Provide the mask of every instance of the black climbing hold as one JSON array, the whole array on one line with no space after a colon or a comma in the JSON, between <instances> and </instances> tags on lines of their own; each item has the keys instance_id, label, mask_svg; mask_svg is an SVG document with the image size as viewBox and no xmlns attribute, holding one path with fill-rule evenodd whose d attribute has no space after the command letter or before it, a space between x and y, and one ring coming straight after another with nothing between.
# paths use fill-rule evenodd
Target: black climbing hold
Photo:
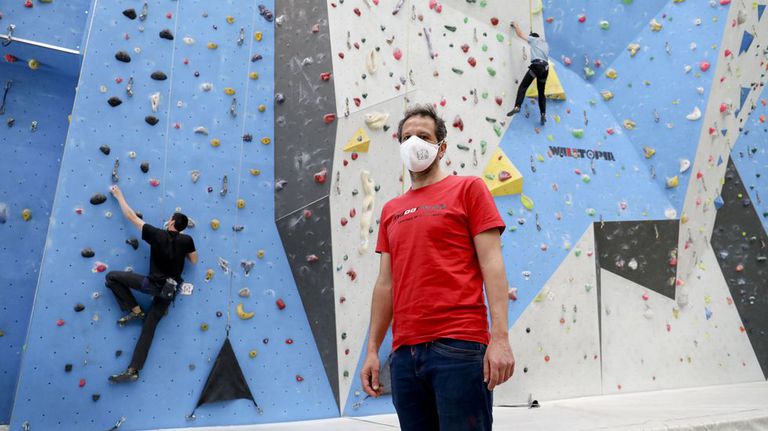
<instances>
[{"instance_id":1,"label":"black climbing hold","mask_svg":"<svg viewBox=\"0 0 768 431\"><path fill-rule=\"evenodd\" d=\"M100 399L100 394L92 394L92 399L95 403L96 402Z\"/></svg>"},{"instance_id":2,"label":"black climbing hold","mask_svg":"<svg viewBox=\"0 0 768 431\"><path fill-rule=\"evenodd\" d=\"M254 62L259 61L263 59L263 56L260 54L254 54L251 58L251 62Z\"/></svg>"},{"instance_id":3,"label":"black climbing hold","mask_svg":"<svg viewBox=\"0 0 768 431\"><path fill-rule=\"evenodd\" d=\"M268 22L272 22L273 20L273 13L263 5L259 5L258 8L260 15Z\"/></svg>"},{"instance_id":4,"label":"black climbing hold","mask_svg":"<svg viewBox=\"0 0 768 431\"><path fill-rule=\"evenodd\" d=\"M70 372L71 372L73 367L72 364L65 364L65 372L69 373Z\"/></svg>"},{"instance_id":5,"label":"black climbing hold","mask_svg":"<svg viewBox=\"0 0 768 431\"><path fill-rule=\"evenodd\" d=\"M116 358L121 356L123 352L121 351L123 350L118 350L115 352L115 356Z\"/></svg>"},{"instance_id":6,"label":"black climbing hold","mask_svg":"<svg viewBox=\"0 0 768 431\"><path fill-rule=\"evenodd\" d=\"M216 316L220 318L221 316L222 318L223 314L221 311L217 311L216 314Z\"/></svg>"},{"instance_id":7,"label":"black climbing hold","mask_svg":"<svg viewBox=\"0 0 768 431\"><path fill-rule=\"evenodd\" d=\"M124 16L132 20L136 19L137 15L136 11L132 8L128 8L130 9L127 9L122 12Z\"/></svg>"},{"instance_id":8,"label":"black climbing hold","mask_svg":"<svg viewBox=\"0 0 768 431\"><path fill-rule=\"evenodd\" d=\"M164 72L160 71L156 71L151 74L151 78L155 80L162 81L167 79L167 76Z\"/></svg>"},{"instance_id":9,"label":"black climbing hold","mask_svg":"<svg viewBox=\"0 0 768 431\"><path fill-rule=\"evenodd\" d=\"M79 303L74 306L74 311L77 312L82 312L85 308L85 306L83 304Z\"/></svg>"},{"instance_id":10,"label":"black climbing hold","mask_svg":"<svg viewBox=\"0 0 768 431\"><path fill-rule=\"evenodd\" d=\"M143 173L147 173L149 170L149 162L145 162L147 161L141 163L140 168Z\"/></svg>"},{"instance_id":11,"label":"black climbing hold","mask_svg":"<svg viewBox=\"0 0 768 431\"><path fill-rule=\"evenodd\" d=\"M200 76L200 72L199 71L195 71L194 74L195 77L199 77Z\"/></svg>"},{"instance_id":12,"label":"black climbing hold","mask_svg":"<svg viewBox=\"0 0 768 431\"><path fill-rule=\"evenodd\" d=\"M154 126L155 125L159 122L159 119L157 117L149 115L145 117L145 122L149 124Z\"/></svg>"},{"instance_id":13,"label":"black climbing hold","mask_svg":"<svg viewBox=\"0 0 768 431\"><path fill-rule=\"evenodd\" d=\"M95 252L90 248L84 248L81 252L81 256L85 258L91 258L95 256Z\"/></svg>"},{"instance_id":14,"label":"black climbing hold","mask_svg":"<svg viewBox=\"0 0 768 431\"><path fill-rule=\"evenodd\" d=\"M100 193L95 193L90 199L90 203L93 205L99 205L103 203L107 200L106 196Z\"/></svg>"},{"instance_id":15,"label":"black climbing hold","mask_svg":"<svg viewBox=\"0 0 768 431\"><path fill-rule=\"evenodd\" d=\"M122 100L120 98L113 96L108 99L108 104L112 107L116 107L122 104Z\"/></svg>"},{"instance_id":16,"label":"black climbing hold","mask_svg":"<svg viewBox=\"0 0 768 431\"><path fill-rule=\"evenodd\" d=\"M134 211L134 212L138 218L142 219L143 221L143 213L142 213L138 211Z\"/></svg>"},{"instance_id":17,"label":"black climbing hold","mask_svg":"<svg viewBox=\"0 0 768 431\"><path fill-rule=\"evenodd\" d=\"M130 56L127 52L123 51L119 51L115 54L115 58L119 61L123 62L128 63L132 60Z\"/></svg>"},{"instance_id":18,"label":"black climbing hold","mask_svg":"<svg viewBox=\"0 0 768 431\"><path fill-rule=\"evenodd\" d=\"M139 246L139 242L137 238L131 238L125 241L125 242L131 246L134 250L137 250Z\"/></svg>"},{"instance_id":19,"label":"black climbing hold","mask_svg":"<svg viewBox=\"0 0 768 431\"><path fill-rule=\"evenodd\" d=\"M101 146L100 145L99 149L103 154L108 155L110 154L111 150L111 148L107 145L105 144Z\"/></svg>"},{"instance_id":20,"label":"black climbing hold","mask_svg":"<svg viewBox=\"0 0 768 431\"><path fill-rule=\"evenodd\" d=\"M172 40L174 40L174 37L171 31L167 29L163 29L159 34L159 37L163 39Z\"/></svg>"},{"instance_id":21,"label":"black climbing hold","mask_svg":"<svg viewBox=\"0 0 768 431\"><path fill-rule=\"evenodd\" d=\"M247 133L243 135L242 140L245 142L252 142L253 138L253 136L249 133Z\"/></svg>"}]
</instances>

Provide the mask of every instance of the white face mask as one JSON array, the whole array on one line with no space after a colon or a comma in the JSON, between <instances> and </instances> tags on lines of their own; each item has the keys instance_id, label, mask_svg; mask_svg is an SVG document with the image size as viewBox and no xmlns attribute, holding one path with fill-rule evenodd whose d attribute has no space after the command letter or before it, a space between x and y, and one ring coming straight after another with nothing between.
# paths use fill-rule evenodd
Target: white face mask
<instances>
[{"instance_id":1,"label":"white face mask","mask_svg":"<svg viewBox=\"0 0 768 431\"><path fill-rule=\"evenodd\" d=\"M403 162L408 170L415 173L421 172L427 169L434 161L438 153L439 145L429 143L414 135L409 138L400 144L400 154Z\"/></svg>"}]
</instances>

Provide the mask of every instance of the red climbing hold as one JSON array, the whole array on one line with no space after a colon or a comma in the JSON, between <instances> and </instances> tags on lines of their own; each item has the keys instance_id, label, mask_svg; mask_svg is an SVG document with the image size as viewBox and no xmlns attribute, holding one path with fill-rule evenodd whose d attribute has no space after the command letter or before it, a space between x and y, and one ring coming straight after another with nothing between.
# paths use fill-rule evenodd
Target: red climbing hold
<instances>
[{"instance_id":1,"label":"red climbing hold","mask_svg":"<svg viewBox=\"0 0 768 431\"><path fill-rule=\"evenodd\" d=\"M727 112L728 108L727 104L722 102L719 109L720 113L724 113Z\"/></svg>"},{"instance_id":2,"label":"red climbing hold","mask_svg":"<svg viewBox=\"0 0 768 431\"><path fill-rule=\"evenodd\" d=\"M496 104L499 106L501 106L503 104L503 100L502 97L496 96L495 99Z\"/></svg>"},{"instance_id":3,"label":"red climbing hold","mask_svg":"<svg viewBox=\"0 0 768 431\"><path fill-rule=\"evenodd\" d=\"M350 218L354 218L356 215L356 210L357 209L353 208L349 211L349 214Z\"/></svg>"},{"instance_id":4,"label":"red climbing hold","mask_svg":"<svg viewBox=\"0 0 768 431\"><path fill-rule=\"evenodd\" d=\"M462 119L457 115L454 120L452 126L453 124L453 127L457 128L461 131L463 131L464 127L464 124Z\"/></svg>"},{"instance_id":5,"label":"red climbing hold","mask_svg":"<svg viewBox=\"0 0 768 431\"><path fill-rule=\"evenodd\" d=\"M84 379L80 379L79 382L79 387L81 388L85 386L86 384L86 380Z\"/></svg>"},{"instance_id":6,"label":"red climbing hold","mask_svg":"<svg viewBox=\"0 0 768 431\"><path fill-rule=\"evenodd\" d=\"M155 179L151 179L150 178L149 183L152 187L156 187L160 184L159 180Z\"/></svg>"},{"instance_id":7,"label":"red climbing hold","mask_svg":"<svg viewBox=\"0 0 768 431\"><path fill-rule=\"evenodd\" d=\"M329 124L333 123L336 119L336 114L334 113L324 114L323 121L326 123L324 124Z\"/></svg>"},{"instance_id":8,"label":"red climbing hold","mask_svg":"<svg viewBox=\"0 0 768 431\"><path fill-rule=\"evenodd\" d=\"M706 72L710 67L711 66L709 62L705 60L703 61L701 61L699 65L701 71Z\"/></svg>"},{"instance_id":9,"label":"red climbing hold","mask_svg":"<svg viewBox=\"0 0 768 431\"><path fill-rule=\"evenodd\" d=\"M342 217L340 222L341 224L341 226L346 226L348 222L348 220L346 218Z\"/></svg>"},{"instance_id":10,"label":"red climbing hold","mask_svg":"<svg viewBox=\"0 0 768 431\"><path fill-rule=\"evenodd\" d=\"M311 254L307 256L306 259L308 263L314 263L320 260L318 256L314 254Z\"/></svg>"},{"instance_id":11,"label":"red climbing hold","mask_svg":"<svg viewBox=\"0 0 768 431\"><path fill-rule=\"evenodd\" d=\"M727 57L731 55L732 53L729 49L725 49L724 54L725 57Z\"/></svg>"},{"instance_id":12,"label":"red climbing hold","mask_svg":"<svg viewBox=\"0 0 768 431\"><path fill-rule=\"evenodd\" d=\"M303 382L304 380L304 378L300 375L296 375L296 377L295 377L297 382Z\"/></svg>"},{"instance_id":13,"label":"red climbing hold","mask_svg":"<svg viewBox=\"0 0 768 431\"><path fill-rule=\"evenodd\" d=\"M18 58L10 54L5 54L4 57L5 61L11 63L17 62Z\"/></svg>"},{"instance_id":14,"label":"red climbing hold","mask_svg":"<svg viewBox=\"0 0 768 431\"><path fill-rule=\"evenodd\" d=\"M293 343L293 339L289 338L287 339L286 339L285 343L289 345L292 345Z\"/></svg>"},{"instance_id":15,"label":"red climbing hold","mask_svg":"<svg viewBox=\"0 0 768 431\"><path fill-rule=\"evenodd\" d=\"M578 21L580 23L584 23L586 20L586 15L582 14L580 16L579 14Z\"/></svg>"},{"instance_id":16,"label":"red climbing hold","mask_svg":"<svg viewBox=\"0 0 768 431\"><path fill-rule=\"evenodd\" d=\"M460 48L464 53L468 53L470 46L467 44L463 44Z\"/></svg>"},{"instance_id":17,"label":"red climbing hold","mask_svg":"<svg viewBox=\"0 0 768 431\"><path fill-rule=\"evenodd\" d=\"M305 219L310 219L312 216L312 212L310 210L306 210L306 208L303 213Z\"/></svg>"},{"instance_id":18,"label":"red climbing hold","mask_svg":"<svg viewBox=\"0 0 768 431\"><path fill-rule=\"evenodd\" d=\"M57 326L61 327L62 326L66 323L65 322L63 319L58 319L56 322Z\"/></svg>"},{"instance_id":19,"label":"red climbing hold","mask_svg":"<svg viewBox=\"0 0 768 431\"><path fill-rule=\"evenodd\" d=\"M402 51L398 48L396 48L393 53L394 58L399 61L402 57Z\"/></svg>"},{"instance_id":20,"label":"red climbing hold","mask_svg":"<svg viewBox=\"0 0 768 431\"><path fill-rule=\"evenodd\" d=\"M99 262L97 262L94 267L93 270L93 272L103 273L107 269L107 265L103 263Z\"/></svg>"},{"instance_id":21,"label":"red climbing hold","mask_svg":"<svg viewBox=\"0 0 768 431\"><path fill-rule=\"evenodd\" d=\"M477 63L476 59L473 57L469 57L467 61L470 66L475 67Z\"/></svg>"},{"instance_id":22,"label":"red climbing hold","mask_svg":"<svg viewBox=\"0 0 768 431\"><path fill-rule=\"evenodd\" d=\"M320 74L320 79L323 81L329 81L332 75L331 72L324 72Z\"/></svg>"},{"instance_id":23,"label":"red climbing hold","mask_svg":"<svg viewBox=\"0 0 768 431\"><path fill-rule=\"evenodd\" d=\"M316 182L320 184L324 184L326 182L327 178L327 170L328 169L324 168L319 172L314 174L315 183Z\"/></svg>"},{"instance_id":24,"label":"red climbing hold","mask_svg":"<svg viewBox=\"0 0 768 431\"><path fill-rule=\"evenodd\" d=\"M351 154L350 157L353 161L357 160L359 156L358 153L355 152Z\"/></svg>"},{"instance_id":25,"label":"red climbing hold","mask_svg":"<svg viewBox=\"0 0 768 431\"><path fill-rule=\"evenodd\" d=\"M355 271L351 269L349 270L348 270L346 274L350 277L351 281L353 281L355 280L357 275Z\"/></svg>"},{"instance_id":26,"label":"red climbing hold","mask_svg":"<svg viewBox=\"0 0 768 431\"><path fill-rule=\"evenodd\" d=\"M357 7L353 9L353 11L357 16L361 16L361 12L359 8L358 9Z\"/></svg>"},{"instance_id":27,"label":"red climbing hold","mask_svg":"<svg viewBox=\"0 0 768 431\"><path fill-rule=\"evenodd\" d=\"M354 96L353 101L356 107L360 107L362 102L361 98L357 97L355 97Z\"/></svg>"},{"instance_id":28,"label":"red climbing hold","mask_svg":"<svg viewBox=\"0 0 768 431\"><path fill-rule=\"evenodd\" d=\"M25 0L24 5L27 8L32 8L33 6L33 4L31 0Z\"/></svg>"},{"instance_id":29,"label":"red climbing hold","mask_svg":"<svg viewBox=\"0 0 768 431\"><path fill-rule=\"evenodd\" d=\"M286 305L282 298L278 298L276 302L278 309L282 310L286 308Z\"/></svg>"},{"instance_id":30,"label":"red climbing hold","mask_svg":"<svg viewBox=\"0 0 768 431\"><path fill-rule=\"evenodd\" d=\"M499 21L499 19L495 17L492 17L490 20L491 24L494 26L498 25Z\"/></svg>"},{"instance_id":31,"label":"red climbing hold","mask_svg":"<svg viewBox=\"0 0 768 431\"><path fill-rule=\"evenodd\" d=\"M344 55L345 56L343 52L339 52L338 55L341 58L339 59L344 59Z\"/></svg>"}]
</instances>

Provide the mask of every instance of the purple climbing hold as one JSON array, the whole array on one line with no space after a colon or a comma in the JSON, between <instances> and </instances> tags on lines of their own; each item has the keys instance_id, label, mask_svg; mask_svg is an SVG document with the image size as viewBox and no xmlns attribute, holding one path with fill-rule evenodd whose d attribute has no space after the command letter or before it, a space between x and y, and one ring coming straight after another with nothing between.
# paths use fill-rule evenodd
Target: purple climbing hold
<instances>
[{"instance_id":1,"label":"purple climbing hold","mask_svg":"<svg viewBox=\"0 0 768 431\"><path fill-rule=\"evenodd\" d=\"M99 205L105 202L107 199L105 195L100 193L95 193L90 199L90 203L93 205Z\"/></svg>"},{"instance_id":2,"label":"purple climbing hold","mask_svg":"<svg viewBox=\"0 0 768 431\"><path fill-rule=\"evenodd\" d=\"M272 12L263 5L259 5L258 7L260 15L268 22L272 22L274 17Z\"/></svg>"}]
</instances>

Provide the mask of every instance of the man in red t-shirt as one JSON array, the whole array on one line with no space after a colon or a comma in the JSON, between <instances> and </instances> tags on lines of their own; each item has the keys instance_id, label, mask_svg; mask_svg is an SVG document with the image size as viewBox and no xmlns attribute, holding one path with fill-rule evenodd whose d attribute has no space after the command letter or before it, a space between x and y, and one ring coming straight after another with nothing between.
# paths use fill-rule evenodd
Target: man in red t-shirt
<instances>
[{"instance_id":1,"label":"man in red t-shirt","mask_svg":"<svg viewBox=\"0 0 768 431\"><path fill-rule=\"evenodd\" d=\"M375 398L381 394L378 350L391 322L393 334L391 368L393 400L402 430L490 430L492 422L492 389L509 379L514 371L514 358L508 339L508 315L507 283L501 252L500 236L505 227L489 191L480 177L452 176L440 169L439 163L446 151L446 125L432 106L415 106L406 112L398 127L401 157L411 176L412 187L404 194L386 203L382 211L376 252L380 254L380 271L373 292L369 340L361 377L364 391ZM490 332L483 292L485 284L491 318Z\"/></svg>"}]
</instances>

